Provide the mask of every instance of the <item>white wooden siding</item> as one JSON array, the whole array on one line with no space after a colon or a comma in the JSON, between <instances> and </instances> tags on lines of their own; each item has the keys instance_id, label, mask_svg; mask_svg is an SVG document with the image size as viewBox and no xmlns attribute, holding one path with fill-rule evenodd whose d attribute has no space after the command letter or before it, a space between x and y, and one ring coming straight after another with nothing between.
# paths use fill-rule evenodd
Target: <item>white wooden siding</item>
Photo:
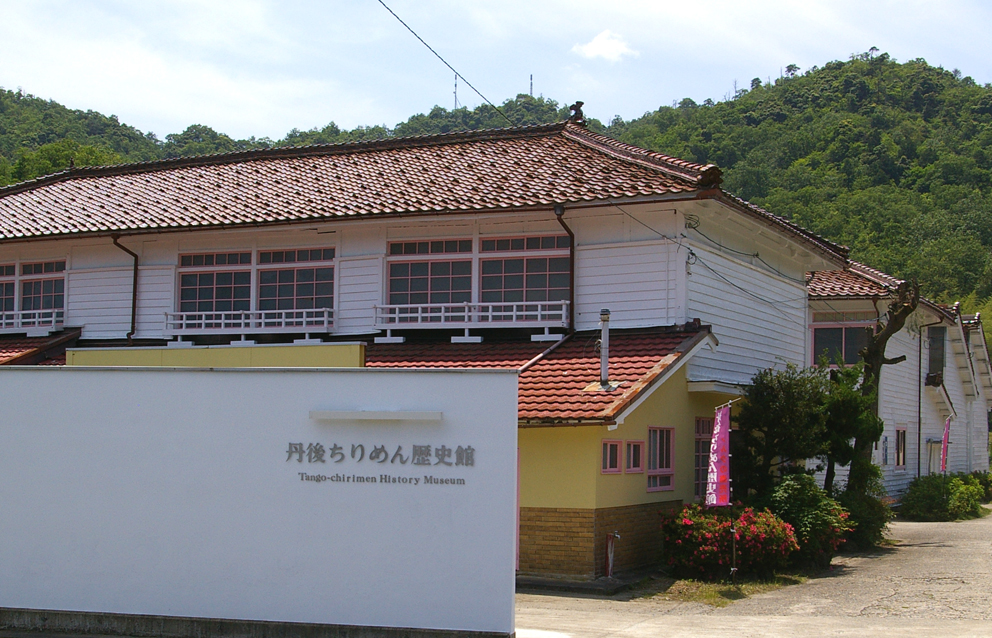
<instances>
[{"instance_id":1,"label":"white wooden siding","mask_svg":"<svg viewBox=\"0 0 992 638\"><path fill-rule=\"evenodd\" d=\"M688 364L688 378L692 381L721 381L731 383L748 383L758 370L793 363L801 366L806 364L807 307L805 285L789 281L693 243L692 248L698 258L690 267L686 283L688 298L687 318L699 318L703 324L710 324L720 344L716 351L700 351ZM743 291L751 291L761 300Z\"/></svg>"},{"instance_id":2,"label":"white wooden siding","mask_svg":"<svg viewBox=\"0 0 992 638\"><path fill-rule=\"evenodd\" d=\"M123 338L130 329L131 299L131 291L133 272L132 268L116 268L81 271L69 271L68 276L66 302L66 325L83 327L81 339L106 339Z\"/></svg>"},{"instance_id":3,"label":"white wooden siding","mask_svg":"<svg viewBox=\"0 0 992 638\"><path fill-rule=\"evenodd\" d=\"M138 300L137 327L136 338L164 339L165 313L175 311L176 297L176 270L172 267L157 267L139 267Z\"/></svg>"},{"instance_id":4,"label":"white wooden siding","mask_svg":"<svg viewBox=\"0 0 992 638\"><path fill-rule=\"evenodd\" d=\"M372 256L368 257L339 259L335 275L337 280L335 326L335 331L339 333L361 334L374 332L374 306L383 303L382 292L384 286L383 277L383 256Z\"/></svg>"},{"instance_id":5,"label":"white wooden siding","mask_svg":"<svg viewBox=\"0 0 992 638\"><path fill-rule=\"evenodd\" d=\"M678 320L677 311L682 305L677 298L678 286L673 264L680 263L675 258L676 246L662 242L637 242L639 243L590 246L579 245L576 250L575 300L576 329L581 330L595 329L598 325L600 310L608 307L611 311L611 327L626 328L675 324Z\"/></svg>"}]
</instances>

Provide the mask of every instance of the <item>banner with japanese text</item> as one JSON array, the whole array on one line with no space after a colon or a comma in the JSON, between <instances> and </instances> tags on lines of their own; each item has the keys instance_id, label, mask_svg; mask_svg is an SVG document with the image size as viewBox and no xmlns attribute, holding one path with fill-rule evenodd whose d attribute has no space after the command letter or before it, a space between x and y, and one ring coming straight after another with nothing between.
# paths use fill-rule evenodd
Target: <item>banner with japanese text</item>
<instances>
[{"instance_id":1,"label":"banner with japanese text","mask_svg":"<svg viewBox=\"0 0 992 638\"><path fill-rule=\"evenodd\" d=\"M730 421L730 404L717 408L715 414L710 449L708 469L708 476L705 499L705 505L710 506L726 506L730 504L730 472L729 451Z\"/></svg>"},{"instance_id":2,"label":"banner with japanese text","mask_svg":"<svg viewBox=\"0 0 992 638\"><path fill-rule=\"evenodd\" d=\"M941 449L941 459L940 468L941 472L946 472L947 457L949 441L949 435L951 418L949 415L945 421Z\"/></svg>"}]
</instances>

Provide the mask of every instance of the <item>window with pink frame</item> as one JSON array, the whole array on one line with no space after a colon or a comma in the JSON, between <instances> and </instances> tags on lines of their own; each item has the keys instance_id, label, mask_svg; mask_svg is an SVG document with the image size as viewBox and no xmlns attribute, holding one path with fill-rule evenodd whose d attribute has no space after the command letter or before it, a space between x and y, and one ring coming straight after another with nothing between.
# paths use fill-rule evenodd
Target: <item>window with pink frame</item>
<instances>
[{"instance_id":1,"label":"window with pink frame","mask_svg":"<svg viewBox=\"0 0 992 638\"><path fill-rule=\"evenodd\" d=\"M644 446L644 441L626 441L625 469L625 473L642 473L644 469L644 456L643 452Z\"/></svg>"},{"instance_id":2,"label":"window with pink frame","mask_svg":"<svg viewBox=\"0 0 992 638\"><path fill-rule=\"evenodd\" d=\"M616 440L602 440L602 474L616 474L620 473L620 452L622 441Z\"/></svg>"},{"instance_id":3,"label":"window with pink frame","mask_svg":"<svg viewBox=\"0 0 992 638\"><path fill-rule=\"evenodd\" d=\"M674 489L674 464L673 459L674 429L651 427L648 431L647 476L647 491L665 491Z\"/></svg>"}]
</instances>

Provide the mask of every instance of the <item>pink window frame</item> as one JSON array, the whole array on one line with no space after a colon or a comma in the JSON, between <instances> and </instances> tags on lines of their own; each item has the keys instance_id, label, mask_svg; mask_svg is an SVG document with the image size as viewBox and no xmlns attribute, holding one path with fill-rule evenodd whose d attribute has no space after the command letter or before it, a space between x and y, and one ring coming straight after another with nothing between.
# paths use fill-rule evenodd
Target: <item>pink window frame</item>
<instances>
[{"instance_id":1,"label":"pink window frame","mask_svg":"<svg viewBox=\"0 0 992 638\"><path fill-rule=\"evenodd\" d=\"M480 239L479 250L480 254L517 253L530 253L542 251L563 251L567 254L570 246L558 246L558 241L562 239L568 240L568 235L554 234L552 235L523 235L492 237L485 237ZM542 241L548 237L555 238L555 247L543 247L529 248L525 245L529 239L538 239ZM513 248L512 243L515 240L523 240L524 244L522 248ZM496 242L496 244L493 249L489 250L484 248L486 242ZM507 241L511 243L508 247L504 248L499 247L498 242Z\"/></svg>"},{"instance_id":2,"label":"pink window frame","mask_svg":"<svg viewBox=\"0 0 992 638\"><path fill-rule=\"evenodd\" d=\"M704 497L708 476L708 470L709 448L712 438L713 417L696 417L695 421L694 442L694 499L698 501ZM699 444L704 443L706 462L701 468L696 466L696 462L700 459ZM700 427L705 424L709 424L707 428ZM701 430L708 430L708 432L701 433Z\"/></svg>"},{"instance_id":3,"label":"pink window frame","mask_svg":"<svg viewBox=\"0 0 992 638\"><path fill-rule=\"evenodd\" d=\"M898 468L905 469L907 465L907 428L896 428L895 446L895 467ZM899 463L900 451L899 441L901 432L902 436L902 464Z\"/></svg>"},{"instance_id":4,"label":"pink window frame","mask_svg":"<svg viewBox=\"0 0 992 638\"><path fill-rule=\"evenodd\" d=\"M645 444L644 440L626 440L624 448L624 472L632 474L637 473L643 473L644 469L644 462L645 458L644 454ZM629 467L630 463L630 456L631 446L636 446L640 448L639 461L639 466Z\"/></svg>"},{"instance_id":5,"label":"pink window frame","mask_svg":"<svg viewBox=\"0 0 992 638\"><path fill-rule=\"evenodd\" d=\"M622 462L622 440L617 440L603 439L602 444L601 469L601 474L620 474ZM616 446L616 457L617 466L614 468L607 467L609 459L609 455L608 450L610 446Z\"/></svg>"},{"instance_id":6,"label":"pink window frame","mask_svg":"<svg viewBox=\"0 0 992 638\"><path fill-rule=\"evenodd\" d=\"M648 439L650 441L652 431L659 431L659 444L658 448L659 456L659 466L661 459L660 455L661 449L661 432L668 432L668 443L667 447L668 455L667 461L668 467L654 469L650 469L652 462L650 445L648 445L647 481L648 485L647 492L666 491L673 491L675 488L674 476L675 472L674 464L675 429L670 427L648 427L649 436ZM667 476L671 477L668 485L650 486L652 477L660 477Z\"/></svg>"}]
</instances>

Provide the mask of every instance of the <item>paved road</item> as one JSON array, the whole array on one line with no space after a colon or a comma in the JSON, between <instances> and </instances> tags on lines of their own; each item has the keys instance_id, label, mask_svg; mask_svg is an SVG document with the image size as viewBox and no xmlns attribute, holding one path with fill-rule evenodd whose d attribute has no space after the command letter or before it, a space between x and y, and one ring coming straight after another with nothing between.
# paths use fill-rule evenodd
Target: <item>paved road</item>
<instances>
[{"instance_id":1,"label":"paved road","mask_svg":"<svg viewBox=\"0 0 992 638\"><path fill-rule=\"evenodd\" d=\"M522 594L517 595L517 638L699 637L742 638L760 637L851 636L860 637L937 636L944 638L979 636L992 638L992 516L958 523L895 523L889 535L900 543L871 555L836 558L833 571L803 583L732 603L724 608L643 598L625 600Z\"/></svg>"}]
</instances>

